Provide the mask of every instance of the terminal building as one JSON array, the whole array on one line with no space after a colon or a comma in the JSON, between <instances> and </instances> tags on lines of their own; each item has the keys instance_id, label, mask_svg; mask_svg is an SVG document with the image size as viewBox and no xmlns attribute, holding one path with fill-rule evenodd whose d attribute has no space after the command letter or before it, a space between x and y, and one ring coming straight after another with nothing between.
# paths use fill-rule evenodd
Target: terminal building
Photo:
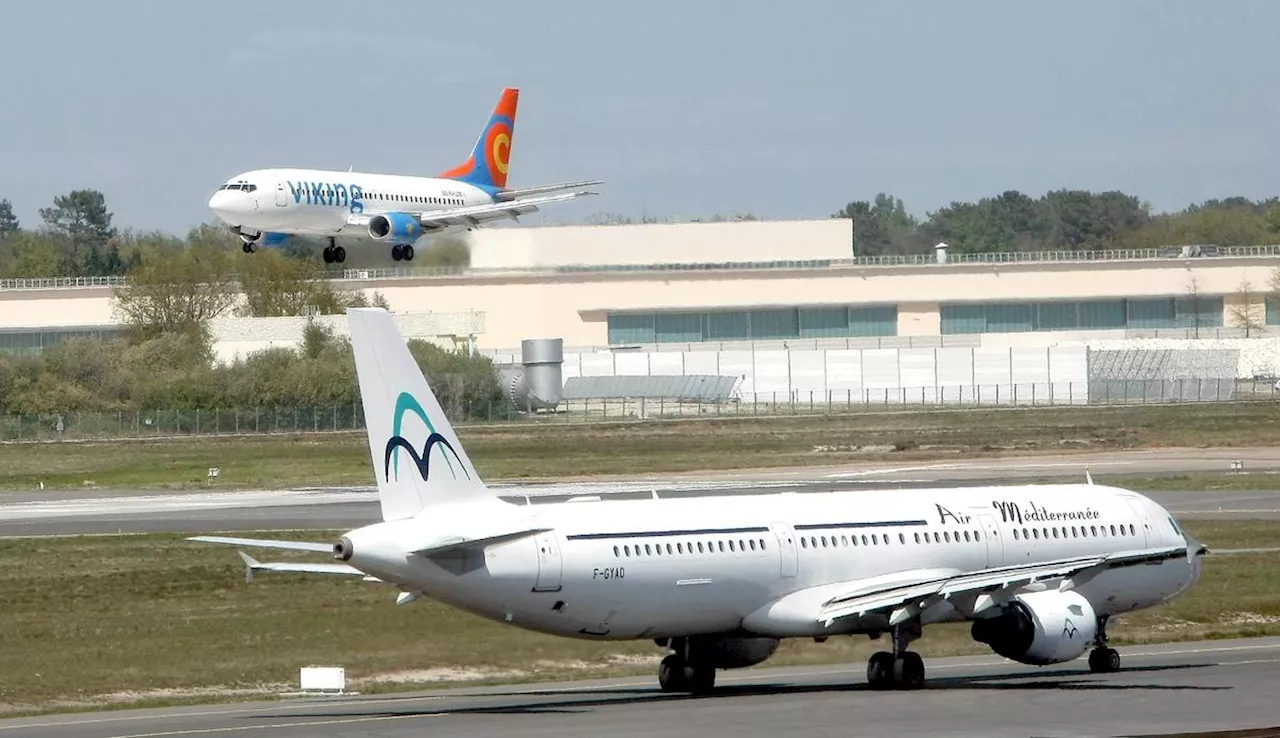
<instances>
[{"instance_id":1,"label":"terminal building","mask_svg":"<svg viewBox=\"0 0 1280 738\"><path fill-rule=\"evenodd\" d=\"M808 220L480 229L471 235L472 265L466 269L388 268L346 271L341 286L384 296L406 334L484 352L500 363L517 363L524 339L562 339L565 376L657 374L739 375L739 392L751 397L861 395L861 401L891 401L919 388L923 401L978 392L984 384L1075 401L1089 379L1088 351L1206 349L1234 352L1233 377L1275 374L1280 303L1271 293L1280 260L1280 246L998 254L954 254L941 243L934 254L904 257L860 257L855 252L851 220ZM69 335L108 335L116 329L110 280L10 280L0 284L0 351L36 351ZM220 356L226 358L267 347L298 343L306 317L273 319L223 318L213 325ZM324 318L343 331L341 316Z\"/></svg>"}]
</instances>

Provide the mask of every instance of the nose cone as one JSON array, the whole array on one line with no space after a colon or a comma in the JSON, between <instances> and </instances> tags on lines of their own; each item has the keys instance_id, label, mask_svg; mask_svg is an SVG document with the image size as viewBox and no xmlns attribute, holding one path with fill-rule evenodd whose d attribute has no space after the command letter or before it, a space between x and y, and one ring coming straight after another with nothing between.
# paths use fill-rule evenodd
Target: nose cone
<instances>
[{"instance_id":1,"label":"nose cone","mask_svg":"<svg viewBox=\"0 0 1280 738\"><path fill-rule=\"evenodd\" d=\"M218 219L232 225L230 218L232 214L234 196L232 192L224 190L219 190L212 195L208 203L208 207Z\"/></svg>"}]
</instances>

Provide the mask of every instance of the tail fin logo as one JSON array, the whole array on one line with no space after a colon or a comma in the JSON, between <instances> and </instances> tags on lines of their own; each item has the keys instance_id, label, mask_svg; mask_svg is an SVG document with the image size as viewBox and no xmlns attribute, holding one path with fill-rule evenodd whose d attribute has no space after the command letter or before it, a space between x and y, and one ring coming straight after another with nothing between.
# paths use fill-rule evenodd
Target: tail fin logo
<instances>
[{"instance_id":1,"label":"tail fin logo","mask_svg":"<svg viewBox=\"0 0 1280 738\"><path fill-rule=\"evenodd\" d=\"M393 472L398 480L399 455L396 451L403 449L413 461L423 481L429 481L431 451L436 445L441 446L449 452L442 456L454 479L458 479L459 470L469 480L470 475L457 452L446 438L437 432L433 424L417 399L407 392L402 392L397 399L393 420L393 432L386 445L384 456L384 478L390 482ZM419 418L430 431L420 455L411 442L402 436L403 420L406 413L411 413Z\"/></svg>"},{"instance_id":2,"label":"tail fin logo","mask_svg":"<svg viewBox=\"0 0 1280 738\"><path fill-rule=\"evenodd\" d=\"M476 140L472 152L464 163L441 174L443 178L459 180L483 188L505 188L509 169L518 99L518 89L506 88L480 135Z\"/></svg>"}]
</instances>

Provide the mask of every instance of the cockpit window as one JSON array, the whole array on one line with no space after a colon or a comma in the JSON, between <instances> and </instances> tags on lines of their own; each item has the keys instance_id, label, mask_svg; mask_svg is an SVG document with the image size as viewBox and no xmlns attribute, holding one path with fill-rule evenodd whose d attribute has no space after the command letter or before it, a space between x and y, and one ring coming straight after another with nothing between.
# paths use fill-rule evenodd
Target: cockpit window
<instances>
[{"instance_id":1,"label":"cockpit window","mask_svg":"<svg viewBox=\"0 0 1280 738\"><path fill-rule=\"evenodd\" d=\"M1182 532L1177 524L1171 516L1168 519L1174 531L1180 536L1182 535Z\"/></svg>"},{"instance_id":2,"label":"cockpit window","mask_svg":"<svg viewBox=\"0 0 1280 738\"><path fill-rule=\"evenodd\" d=\"M257 190L257 186L255 184L235 183L228 183L230 184L225 184L219 188L219 191L224 190L232 190L248 192L253 192Z\"/></svg>"}]
</instances>

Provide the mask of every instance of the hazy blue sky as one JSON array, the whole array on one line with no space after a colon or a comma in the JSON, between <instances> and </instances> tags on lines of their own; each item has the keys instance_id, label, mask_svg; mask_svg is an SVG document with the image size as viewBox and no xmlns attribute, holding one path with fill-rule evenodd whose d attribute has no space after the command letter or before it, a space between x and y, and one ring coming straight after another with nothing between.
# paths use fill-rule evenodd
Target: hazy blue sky
<instances>
[{"instance_id":1,"label":"hazy blue sky","mask_svg":"<svg viewBox=\"0 0 1280 738\"><path fill-rule=\"evenodd\" d=\"M549 211L546 222L577 221L597 211L676 218L746 210L769 218L822 217L882 190L901 196L915 213L1013 188L1035 195L1059 187L1126 190L1164 211L1214 196L1280 194L1280 3L1273 0L1026 2L791 0L784 2L586 2L254 1L184 2L15 0L4 4L0 54L0 191L29 226L56 194L83 187L103 190L120 226L181 232L209 218L207 197L218 184L239 171L275 164L433 175L463 159L504 85L522 88L510 186L585 178L607 179L600 196Z\"/></svg>"}]
</instances>

